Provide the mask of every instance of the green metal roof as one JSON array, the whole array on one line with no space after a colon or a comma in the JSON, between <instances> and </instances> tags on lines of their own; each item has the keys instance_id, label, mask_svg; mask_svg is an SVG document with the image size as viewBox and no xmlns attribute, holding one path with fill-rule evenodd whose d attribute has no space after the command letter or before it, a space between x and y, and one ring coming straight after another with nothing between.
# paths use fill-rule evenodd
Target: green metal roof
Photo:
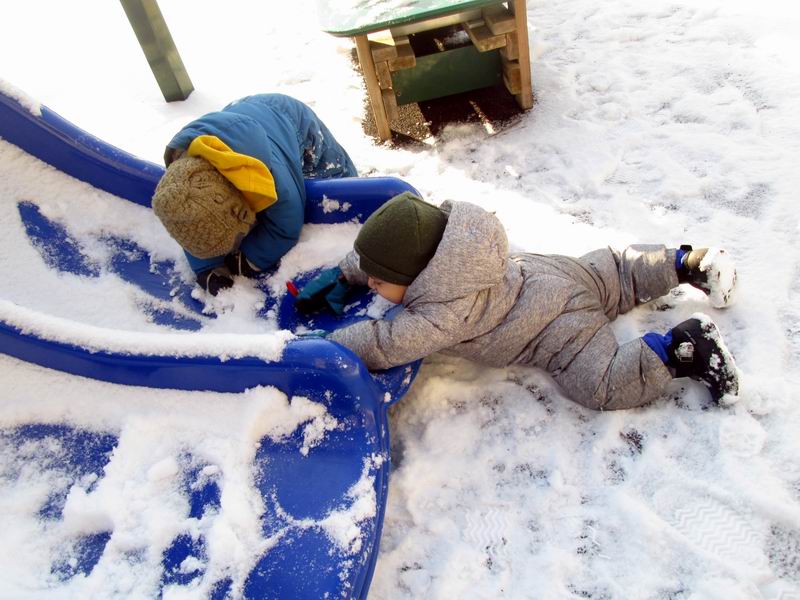
<instances>
[{"instance_id":1,"label":"green metal roof","mask_svg":"<svg viewBox=\"0 0 800 600\"><path fill-rule=\"evenodd\" d=\"M417 22L453 13L498 3L498 0L318 0L317 6L319 17L323 31L339 36L350 36L361 35L409 23Z\"/></svg>"}]
</instances>

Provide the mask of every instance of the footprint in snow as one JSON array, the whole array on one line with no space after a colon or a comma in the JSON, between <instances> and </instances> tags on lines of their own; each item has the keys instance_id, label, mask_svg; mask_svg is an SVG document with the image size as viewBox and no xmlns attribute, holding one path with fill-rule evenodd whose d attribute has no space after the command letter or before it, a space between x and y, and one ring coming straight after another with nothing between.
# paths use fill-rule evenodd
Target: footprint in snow
<instances>
[{"instance_id":1,"label":"footprint in snow","mask_svg":"<svg viewBox=\"0 0 800 600\"><path fill-rule=\"evenodd\" d=\"M732 572L750 579L761 579L769 577L771 571L768 559L764 551L767 531L766 523L749 509L736 507L724 500L716 498L711 488L698 490L680 486L667 486L655 494L653 501L655 510L667 524L667 529L677 534L677 540L703 559L711 559Z\"/></svg>"}]
</instances>

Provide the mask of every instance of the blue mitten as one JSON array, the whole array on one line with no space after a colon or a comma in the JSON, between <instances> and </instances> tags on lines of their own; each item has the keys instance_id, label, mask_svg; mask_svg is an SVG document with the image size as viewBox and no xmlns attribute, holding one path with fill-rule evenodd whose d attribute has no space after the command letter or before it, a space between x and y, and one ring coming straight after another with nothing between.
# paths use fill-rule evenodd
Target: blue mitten
<instances>
[{"instance_id":1,"label":"blue mitten","mask_svg":"<svg viewBox=\"0 0 800 600\"><path fill-rule=\"evenodd\" d=\"M295 305L300 312L310 314L326 308L331 310L338 315L343 313L350 287L339 267L334 267L323 271L304 286L296 296Z\"/></svg>"},{"instance_id":2,"label":"blue mitten","mask_svg":"<svg viewBox=\"0 0 800 600\"><path fill-rule=\"evenodd\" d=\"M345 276L341 276L333 287L325 296L325 300L333 312L338 315L343 314L351 288L344 277Z\"/></svg>"}]
</instances>

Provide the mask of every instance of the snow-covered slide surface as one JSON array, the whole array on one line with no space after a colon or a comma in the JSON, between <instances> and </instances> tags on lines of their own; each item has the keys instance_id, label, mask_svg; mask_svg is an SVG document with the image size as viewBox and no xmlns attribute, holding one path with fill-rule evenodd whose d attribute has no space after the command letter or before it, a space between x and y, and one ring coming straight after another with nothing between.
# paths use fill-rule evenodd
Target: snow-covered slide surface
<instances>
[{"instance_id":1,"label":"snow-covered slide surface","mask_svg":"<svg viewBox=\"0 0 800 600\"><path fill-rule=\"evenodd\" d=\"M443 356L427 358L410 391L390 409L393 471L380 551L369 600L469 599L484 600L795 600L800 597L800 258L797 246L800 215L800 4L783 0L608 0L527 2L536 107L512 125L457 123L419 147L376 145L363 131L365 90L352 61L352 43L323 33L313 18L314 0L283 3L228 0L223 11L217 2L158 1L198 89L181 105L165 104L119 2L5 2L0 27L3 78L39 95L71 120L157 163L165 142L185 122L248 94L271 91L289 94L311 105L346 147L361 172L402 176L431 201L466 200L498 213L514 250L577 255L602 247L644 242L722 246L736 259L739 277L737 304L723 311L711 309L702 293L689 287L614 321L620 342L671 327L699 311L712 315L744 374L742 396L735 407L715 409L700 385L677 380L670 396L639 410L598 413L583 409L558 394L544 374L524 369L488 369ZM220 518L198 526L209 533L207 572L230 568L236 582L247 569L255 503L244 466L270 408L250 395L176 394L107 386L6 359L0 365L0 426L6 429L38 419L114 433L119 440L101 486L86 491L90 503L121 490L105 511L90 512L81 495L67 500L64 524L89 534L91 519L115 521L105 554L85 583L79 573L70 584L99 597L113 596L97 582L117 579L121 597L152 597L145 567L160 564L157 550L172 533L164 522L190 523L188 497L168 467L170 456L182 465L181 447L191 445L222 474ZM57 583L48 588L46 556L68 532L34 515L44 489L33 465L19 479L0 478L0 596L43 599L85 596ZM335 261L356 233L354 224L313 226L287 264L298 271ZM271 325L251 307L264 295L242 285L203 326L206 332L258 331ZM126 228L161 260L181 258L154 225L118 200L105 227ZM21 161L16 147L0 144L0 187L45 184L50 172ZM75 201L91 203L103 194L81 185L45 193L33 200L52 217ZM16 257L31 248L14 248L0 285L16 294L35 266ZM231 69L216 58L221 46L228 56L257 57L258 69ZM73 219L68 225L82 243L91 223ZM353 5L404 4L405 0L369 0ZM50 314L78 313L80 306L60 306ZM0 463L19 450L6 444Z\"/></svg>"},{"instance_id":2,"label":"snow-covered slide surface","mask_svg":"<svg viewBox=\"0 0 800 600\"><path fill-rule=\"evenodd\" d=\"M243 281L217 298L204 298L192 285L192 273L147 206L162 168L139 160L79 130L42 106L0 94L0 337L4 395L17 407L44 393L46 400L9 416L0 432L0 508L13 516L14 528L3 533L12 552L0 563L13 596L37 595L46 589L71 596L104 597L117 594L136 597L202 595L209 597L366 597L377 556L388 484L388 425L385 405L406 393L418 364L372 376L350 351L320 339L296 339L290 330L342 324L297 318L282 284L343 254L341 228L351 229L383 201L410 186L394 178L309 183L308 225L297 250L285 258L279 271L256 282ZM366 296L355 302L342 322L378 315L386 308Z\"/></svg>"}]
</instances>

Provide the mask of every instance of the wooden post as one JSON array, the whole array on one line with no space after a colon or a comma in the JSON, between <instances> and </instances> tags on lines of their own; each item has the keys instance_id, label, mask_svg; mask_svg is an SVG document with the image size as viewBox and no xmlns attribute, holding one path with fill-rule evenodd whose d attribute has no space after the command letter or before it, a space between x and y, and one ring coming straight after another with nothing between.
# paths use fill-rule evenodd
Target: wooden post
<instances>
[{"instance_id":1,"label":"wooden post","mask_svg":"<svg viewBox=\"0 0 800 600\"><path fill-rule=\"evenodd\" d=\"M377 128L378 136L383 142L391 138L391 132L387 115L384 107L382 94L378 81L375 67L370 49L369 41L366 35L359 35L354 38L356 45L359 60L366 85L371 107L375 118Z\"/></svg>"},{"instance_id":2,"label":"wooden post","mask_svg":"<svg viewBox=\"0 0 800 600\"><path fill-rule=\"evenodd\" d=\"M126 14L164 97L167 102L186 99L194 89L156 0L120 0Z\"/></svg>"},{"instance_id":3,"label":"wooden post","mask_svg":"<svg viewBox=\"0 0 800 600\"><path fill-rule=\"evenodd\" d=\"M513 3L509 3L513 8L516 24L520 71L520 79L521 91L515 97L521 108L527 110L533 106L533 102L530 55L527 24L527 17L526 0L513 0Z\"/></svg>"}]
</instances>

